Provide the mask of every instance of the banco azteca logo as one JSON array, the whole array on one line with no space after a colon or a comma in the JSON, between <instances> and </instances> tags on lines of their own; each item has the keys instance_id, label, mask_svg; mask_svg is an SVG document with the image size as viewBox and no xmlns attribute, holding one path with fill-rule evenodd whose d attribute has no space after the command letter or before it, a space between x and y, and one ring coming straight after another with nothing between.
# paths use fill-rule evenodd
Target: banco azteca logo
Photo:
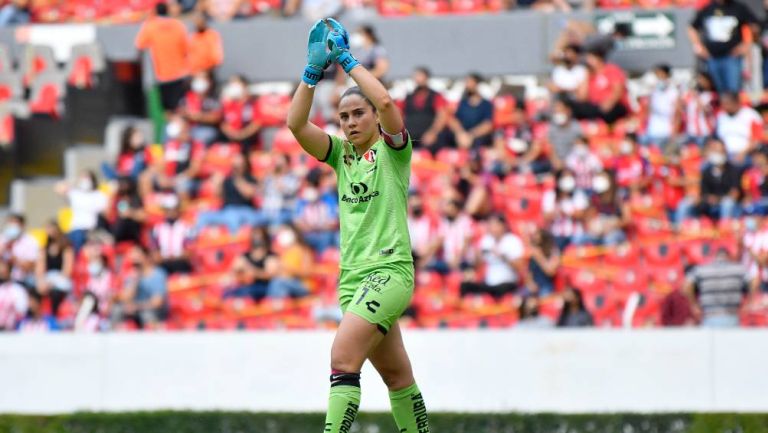
<instances>
[{"instance_id":1,"label":"banco azteca logo","mask_svg":"<svg viewBox=\"0 0 768 433\"><path fill-rule=\"evenodd\" d=\"M359 196L367 193L369 189L367 185L365 183L359 182L351 182L350 185L350 189L353 194Z\"/></svg>"}]
</instances>

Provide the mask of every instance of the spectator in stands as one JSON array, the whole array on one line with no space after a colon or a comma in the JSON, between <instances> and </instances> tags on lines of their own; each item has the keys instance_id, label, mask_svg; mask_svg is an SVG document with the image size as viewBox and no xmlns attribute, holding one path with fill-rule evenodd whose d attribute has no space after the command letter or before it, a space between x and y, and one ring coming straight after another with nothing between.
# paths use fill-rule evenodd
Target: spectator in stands
<instances>
[{"instance_id":1,"label":"spectator in stands","mask_svg":"<svg viewBox=\"0 0 768 433\"><path fill-rule=\"evenodd\" d=\"M194 17L194 30L189 36L189 58L190 72L193 74L203 73L212 76L215 69L222 64L224 55L223 50L223 46L220 34L216 30L209 27L207 19L204 13L197 12Z\"/></svg>"},{"instance_id":2,"label":"spectator in stands","mask_svg":"<svg viewBox=\"0 0 768 433\"><path fill-rule=\"evenodd\" d=\"M716 138L711 138L707 143L707 157L708 165L703 171L700 183L700 197L697 202L693 197L685 197L680 203L677 210L675 219L678 223L691 216L695 213L715 219L724 218L733 218L739 214L739 202L741 195L740 185L741 175L740 169L728 161L723 142Z\"/></svg>"},{"instance_id":3,"label":"spectator in stands","mask_svg":"<svg viewBox=\"0 0 768 433\"><path fill-rule=\"evenodd\" d=\"M580 137L575 141L571 150L565 160L565 167L574 174L575 182L575 189L587 192L592 191L594 176L603 170L603 165L599 157L591 150L586 138Z\"/></svg>"},{"instance_id":4,"label":"spectator in stands","mask_svg":"<svg viewBox=\"0 0 768 433\"><path fill-rule=\"evenodd\" d=\"M446 124L448 117L446 102L442 95L430 88L428 84L431 74L427 67L417 67L413 74L415 89L407 95L404 104L404 120L408 126L409 133L413 141L415 147L422 147L428 149L434 154L442 147L439 139Z\"/></svg>"},{"instance_id":5,"label":"spectator in stands","mask_svg":"<svg viewBox=\"0 0 768 433\"><path fill-rule=\"evenodd\" d=\"M86 293L84 296L71 329L75 332L87 332L92 333L107 329L108 323L102 319L100 312L100 307L98 301L94 295L90 293Z\"/></svg>"},{"instance_id":6,"label":"spectator in stands","mask_svg":"<svg viewBox=\"0 0 768 433\"><path fill-rule=\"evenodd\" d=\"M246 0L199 0L198 7L205 15L217 21L229 21L235 19L243 18L251 16L254 12L251 1Z\"/></svg>"},{"instance_id":7,"label":"spectator in stands","mask_svg":"<svg viewBox=\"0 0 768 433\"><path fill-rule=\"evenodd\" d=\"M142 25L136 37L135 45L138 50L148 50L152 61L155 79L159 84L162 105L167 114L174 111L185 92L189 75L189 44L186 26L182 21L168 16L168 5L164 2L158 2L155 7L155 14L147 19Z\"/></svg>"},{"instance_id":8,"label":"spectator in stands","mask_svg":"<svg viewBox=\"0 0 768 433\"><path fill-rule=\"evenodd\" d=\"M493 105L480 94L478 87L483 81L481 76L477 73L470 73L465 80L465 91L453 116L449 117L447 122L450 132L450 138L454 145L464 149L483 147L488 147L492 143L493 121Z\"/></svg>"},{"instance_id":9,"label":"spectator in stands","mask_svg":"<svg viewBox=\"0 0 768 433\"><path fill-rule=\"evenodd\" d=\"M286 16L292 16L300 12L305 21L312 22L323 18L337 16L344 10L344 5L342 0L288 0L284 2L283 13Z\"/></svg>"},{"instance_id":10,"label":"spectator in stands","mask_svg":"<svg viewBox=\"0 0 768 433\"><path fill-rule=\"evenodd\" d=\"M746 164L748 154L758 146L763 132L763 119L752 107L744 106L740 103L738 94L725 92L720 95L721 112L716 116L716 133L724 143L729 158L735 165L742 166Z\"/></svg>"},{"instance_id":11,"label":"spectator in stands","mask_svg":"<svg viewBox=\"0 0 768 433\"><path fill-rule=\"evenodd\" d=\"M575 99L571 100L570 104L575 118L580 119L600 119L611 124L624 117L628 114L628 100L626 84L626 76L623 70L617 65L606 62L605 52L594 50L587 53L585 59L589 72L587 80L583 82L577 90Z\"/></svg>"},{"instance_id":12,"label":"spectator in stands","mask_svg":"<svg viewBox=\"0 0 768 433\"><path fill-rule=\"evenodd\" d=\"M215 96L215 86L210 72L198 72L193 75L190 89L185 95L180 103L179 112L184 119L190 124L190 134L193 140L202 142L208 145L212 144L218 138L220 134L218 126L221 122L222 118L221 104Z\"/></svg>"},{"instance_id":13,"label":"spectator in stands","mask_svg":"<svg viewBox=\"0 0 768 433\"><path fill-rule=\"evenodd\" d=\"M29 300L29 296L27 290L22 286L11 279L11 267L10 262L4 259L0 259L0 331L8 331L15 330L19 321L23 318L27 311Z\"/></svg>"},{"instance_id":14,"label":"spectator in stands","mask_svg":"<svg viewBox=\"0 0 768 433\"><path fill-rule=\"evenodd\" d=\"M280 253L279 265L274 277L270 281L268 285L267 294L270 298L303 297L309 293L307 287L309 278L313 275L312 268L314 257L312 250L296 227L289 223L277 228L275 241Z\"/></svg>"},{"instance_id":15,"label":"spectator in stands","mask_svg":"<svg viewBox=\"0 0 768 433\"><path fill-rule=\"evenodd\" d=\"M146 197L153 192L176 192L185 203L196 195L201 180L200 175L206 150L204 143L192 138L189 125L181 116L173 115L166 127L166 141L163 147L163 155L140 179L140 189L142 197Z\"/></svg>"},{"instance_id":16,"label":"spectator in stands","mask_svg":"<svg viewBox=\"0 0 768 433\"><path fill-rule=\"evenodd\" d=\"M390 67L387 53L373 27L369 25L361 25L350 37L350 46L360 63L364 66L377 78L383 81L386 74Z\"/></svg>"},{"instance_id":17,"label":"spectator in stands","mask_svg":"<svg viewBox=\"0 0 768 433\"><path fill-rule=\"evenodd\" d=\"M134 321L139 328L156 328L159 323L167 318L168 310L168 301L167 278L166 274L161 268L156 266L149 257L147 250L142 247L136 247L130 253L129 258L131 265L130 277L126 277L121 291L117 297L117 301L113 306L111 315L113 324L118 324L127 319Z\"/></svg>"},{"instance_id":18,"label":"spectator in stands","mask_svg":"<svg viewBox=\"0 0 768 433\"><path fill-rule=\"evenodd\" d=\"M75 257L74 250L66 236L55 221L50 221L46 227L47 240L44 249L44 254L39 255L36 266L36 288L39 295L50 298L51 312L54 316L58 315L59 308L62 302L72 291L72 275Z\"/></svg>"},{"instance_id":19,"label":"spectator in stands","mask_svg":"<svg viewBox=\"0 0 768 433\"><path fill-rule=\"evenodd\" d=\"M739 325L738 313L744 296L748 291L750 280L747 268L733 257L726 248L720 248L716 254L714 261L694 267L686 276L686 290L698 300L702 326L709 327L734 327Z\"/></svg>"},{"instance_id":20,"label":"spectator in stands","mask_svg":"<svg viewBox=\"0 0 768 433\"><path fill-rule=\"evenodd\" d=\"M530 241L530 246L529 253L526 276L526 286L529 292L534 293L539 296L546 296L554 292L554 281L561 262L560 253L556 245L554 236L547 229L540 229L534 233Z\"/></svg>"},{"instance_id":21,"label":"spectator in stands","mask_svg":"<svg viewBox=\"0 0 768 433\"><path fill-rule=\"evenodd\" d=\"M709 5L699 10L692 21L688 31L694 52L698 58L706 63L707 69L713 78L718 92L740 92L742 87L742 78L743 58L748 55L751 37L745 39L744 34L749 32L749 26L757 23L755 18L748 8L738 1L732 0L713 0Z\"/></svg>"},{"instance_id":22,"label":"spectator in stands","mask_svg":"<svg viewBox=\"0 0 768 433\"><path fill-rule=\"evenodd\" d=\"M115 272L110 268L108 259L99 246L89 243L84 249L84 256L86 260L86 269L87 273L82 291L86 294L92 295L98 305L98 312L101 317L108 317L110 313L110 309L115 300L117 278ZM84 298L82 302L86 302Z\"/></svg>"},{"instance_id":23,"label":"spectator in stands","mask_svg":"<svg viewBox=\"0 0 768 433\"><path fill-rule=\"evenodd\" d=\"M464 205L464 211L471 217L477 219L483 219L489 215L492 211L492 204L490 198L490 192L492 180L492 174L483 168L483 162L480 154L476 154L470 159L468 164L463 165L458 168L458 181L455 186L462 197L466 197Z\"/></svg>"},{"instance_id":24,"label":"spectator in stands","mask_svg":"<svg viewBox=\"0 0 768 433\"><path fill-rule=\"evenodd\" d=\"M0 8L0 26L14 26L24 24L28 24L31 20L30 0L13 0Z\"/></svg>"},{"instance_id":25,"label":"spectator in stands","mask_svg":"<svg viewBox=\"0 0 768 433\"><path fill-rule=\"evenodd\" d=\"M477 264L485 267L485 276L483 282L474 282L466 281L461 283L461 294L487 293L497 298L509 293L515 293L520 286L525 272L525 265L523 261L524 253L524 247L520 238L509 231L505 216L499 214L495 214L488 219L488 232L480 241L479 246L481 261Z\"/></svg>"},{"instance_id":26,"label":"spectator in stands","mask_svg":"<svg viewBox=\"0 0 768 433\"><path fill-rule=\"evenodd\" d=\"M225 139L230 142L239 143L247 154L258 141L258 135L261 128L255 99L249 93L248 84L244 77L236 75L228 80L221 92L221 101L223 116L223 120L220 127Z\"/></svg>"},{"instance_id":27,"label":"spectator in stands","mask_svg":"<svg viewBox=\"0 0 768 433\"><path fill-rule=\"evenodd\" d=\"M677 326L691 326L696 324L696 319L694 315L694 308L692 299L681 290L675 289L665 296L661 304L660 322L662 326L668 327Z\"/></svg>"},{"instance_id":28,"label":"spectator in stands","mask_svg":"<svg viewBox=\"0 0 768 433\"><path fill-rule=\"evenodd\" d=\"M768 155L765 149L763 148L751 151L750 158L752 166L743 173L741 184L744 190L744 196L742 202L742 207L745 213L751 215L759 215L764 216L768 215Z\"/></svg>"},{"instance_id":29,"label":"spectator in stands","mask_svg":"<svg viewBox=\"0 0 768 433\"><path fill-rule=\"evenodd\" d=\"M37 242L30 234L26 233L25 220L24 216L19 214L11 214L8 217L0 235L0 261L4 261L11 266L11 271L10 278L14 281L19 282L31 288L35 286L35 269L39 251L39 247Z\"/></svg>"},{"instance_id":30,"label":"spectator in stands","mask_svg":"<svg viewBox=\"0 0 768 433\"><path fill-rule=\"evenodd\" d=\"M419 194L415 192L409 195L408 204L408 224L414 261L416 268L420 269L432 262L441 245L440 241L436 235L436 230L435 221L425 211L423 200Z\"/></svg>"},{"instance_id":31,"label":"spectator in stands","mask_svg":"<svg viewBox=\"0 0 768 433\"><path fill-rule=\"evenodd\" d=\"M683 98L684 102L686 133L688 142L693 142L702 147L703 147L708 137L713 134L715 122L715 113L717 105L717 95L713 81L710 75L704 72L697 72L694 87L688 91Z\"/></svg>"},{"instance_id":32,"label":"spectator in stands","mask_svg":"<svg viewBox=\"0 0 768 433\"><path fill-rule=\"evenodd\" d=\"M588 76L588 70L581 62L581 47L576 44L569 44L563 50L561 54L554 59L555 63L551 76L551 80L548 84L549 90L554 94L561 94L573 96L578 88L585 82Z\"/></svg>"},{"instance_id":33,"label":"spectator in stands","mask_svg":"<svg viewBox=\"0 0 768 433\"><path fill-rule=\"evenodd\" d=\"M230 233L235 234L243 225L260 225L264 223L263 218L253 205L258 192L258 186L256 180L251 176L249 162L242 154L238 154L233 157L230 175L225 178L218 176L214 177L215 188L218 196L223 202L222 208L217 211L204 212L200 214L194 231L199 233L202 228L213 225L223 225L227 227Z\"/></svg>"},{"instance_id":34,"label":"spectator in stands","mask_svg":"<svg viewBox=\"0 0 768 433\"><path fill-rule=\"evenodd\" d=\"M164 212L164 220L156 225L151 231L152 260L168 274L183 273L189 273L193 271L190 261L191 252L189 247L192 239L192 227L180 218L181 214L180 201L176 196L170 195L163 200L162 205Z\"/></svg>"},{"instance_id":35,"label":"spectator in stands","mask_svg":"<svg viewBox=\"0 0 768 433\"><path fill-rule=\"evenodd\" d=\"M501 166L493 170L498 174L506 174L510 172L542 174L551 171L551 165L542 148L542 143L538 140L534 140L532 127L527 117L524 107L519 105L515 108L513 117L510 124L496 130L494 140L494 149L500 160Z\"/></svg>"},{"instance_id":36,"label":"spectator in stands","mask_svg":"<svg viewBox=\"0 0 768 433\"><path fill-rule=\"evenodd\" d=\"M271 172L263 179L263 192L261 213L266 223L272 226L276 226L291 221L294 216L295 202L300 186L301 180L290 166L290 157L285 154L276 154L274 157L274 164Z\"/></svg>"},{"instance_id":37,"label":"spectator in stands","mask_svg":"<svg viewBox=\"0 0 768 433\"><path fill-rule=\"evenodd\" d=\"M641 139L641 143L647 145L653 145L662 149L666 148L677 133L681 122L681 102L679 88L671 81L671 67L665 63L654 66L653 72L657 81L648 101L648 115L645 127L645 133Z\"/></svg>"},{"instance_id":38,"label":"spectator in stands","mask_svg":"<svg viewBox=\"0 0 768 433\"><path fill-rule=\"evenodd\" d=\"M557 171L563 169L565 165L564 163L571 152L575 143L583 136L583 131L579 122L574 119L569 105L559 97L553 104L552 111L551 120L547 130L547 139L549 150L549 159L553 169Z\"/></svg>"},{"instance_id":39,"label":"spectator in stands","mask_svg":"<svg viewBox=\"0 0 768 433\"><path fill-rule=\"evenodd\" d=\"M146 138L141 130L134 126L129 126L121 133L120 150L114 168L105 162L102 165L102 172L106 179L111 180L115 180L121 177L129 177L135 181L147 167L151 161L151 155L148 147Z\"/></svg>"},{"instance_id":40,"label":"spectator in stands","mask_svg":"<svg viewBox=\"0 0 768 433\"><path fill-rule=\"evenodd\" d=\"M121 177L118 181L117 190L113 198L108 214L108 220L110 224L110 231L116 243L125 242L131 242L137 244L141 242L142 231L146 218L142 200L138 193L135 180L128 177Z\"/></svg>"},{"instance_id":41,"label":"spectator in stands","mask_svg":"<svg viewBox=\"0 0 768 433\"><path fill-rule=\"evenodd\" d=\"M588 243L609 246L614 246L626 241L624 230L630 223L630 215L627 203L621 200L618 193L615 181L609 173L601 172L593 178L593 195L590 206L586 209L584 218L586 226L585 237L574 239L574 243L579 244Z\"/></svg>"},{"instance_id":42,"label":"spectator in stands","mask_svg":"<svg viewBox=\"0 0 768 433\"><path fill-rule=\"evenodd\" d=\"M638 148L636 138L634 134L627 134L619 144L618 153L613 162L617 192L620 199L624 200L629 199L632 193L636 193L648 185L648 180L646 176L646 162L643 158Z\"/></svg>"},{"instance_id":43,"label":"spectator in stands","mask_svg":"<svg viewBox=\"0 0 768 433\"><path fill-rule=\"evenodd\" d=\"M339 227L338 212L338 200L336 195L327 190L323 192L320 184L322 174L316 170L309 173L307 180L307 184L303 189L301 197L297 202L293 219L295 224L314 251L320 253L329 248L338 246Z\"/></svg>"},{"instance_id":44,"label":"spectator in stands","mask_svg":"<svg viewBox=\"0 0 768 433\"><path fill-rule=\"evenodd\" d=\"M70 184L66 182L61 182L56 185L56 193L66 197L72 212L72 218L68 235L76 254L84 244L89 232L97 228L103 213L107 208L107 197L98 189L98 182L95 173L91 171L84 171L78 178L75 184Z\"/></svg>"},{"instance_id":45,"label":"spectator in stands","mask_svg":"<svg viewBox=\"0 0 768 433\"><path fill-rule=\"evenodd\" d=\"M519 319L516 325L517 328L531 329L540 328L550 328L554 326L554 323L548 317L540 315L539 308L540 302L539 295L532 294L534 295L525 295L520 302L519 311Z\"/></svg>"},{"instance_id":46,"label":"spectator in stands","mask_svg":"<svg viewBox=\"0 0 768 433\"><path fill-rule=\"evenodd\" d=\"M44 313L42 305L42 296L32 291L29 295L28 309L26 315L18 325L18 331L22 333L38 333L56 331L61 330L55 318L50 315Z\"/></svg>"},{"instance_id":47,"label":"spectator in stands","mask_svg":"<svg viewBox=\"0 0 768 433\"><path fill-rule=\"evenodd\" d=\"M234 287L225 292L224 298L235 298L248 297L256 301L263 299L267 294L270 281L276 274L281 260L272 252L270 237L266 227L254 228L251 238L250 250L233 261L230 274L234 277Z\"/></svg>"},{"instance_id":48,"label":"spectator in stands","mask_svg":"<svg viewBox=\"0 0 768 433\"><path fill-rule=\"evenodd\" d=\"M427 269L443 274L465 270L470 268L469 249L474 227L472 220L462 209L462 203L455 197L450 197L443 200L442 207L442 218L438 225L436 237L441 245L440 250L427 265Z\"/></svg>"},{"instance_id":49,"label":"spectator in stands","mask_svg":"<svg viewBox=\"0 0 768 433\"><path fill-rule=\"evenodd\" d=\"M584 215L589 205L589 198L585 192L576 188L576 181L575 174L567 169L560 172L557 178L555 191L546 193L542 201L542 209L551 231L555 239L555 243L560 251L570 244L572 239L582 235L584 231Z\"/></svg>"},{"instance_id":50,"label":"spectator in stands","mask_svg":"<svg viewBox=\"0 0 768 433\"><path fill-rule=\"evenodd\" d=\"M590 327L594 324L592 316L586 308L584 304L583 297L581 291L572 287L567 287L563 293L563 305L561 313L557 322L557 327Z\"/></svg>"}]
</instances>

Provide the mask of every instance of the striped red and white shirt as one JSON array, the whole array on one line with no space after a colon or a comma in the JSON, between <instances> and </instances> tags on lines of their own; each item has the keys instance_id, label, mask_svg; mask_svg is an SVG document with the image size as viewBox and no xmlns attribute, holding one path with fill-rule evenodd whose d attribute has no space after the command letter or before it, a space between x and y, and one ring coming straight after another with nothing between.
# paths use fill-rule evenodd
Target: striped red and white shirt
<instances>
[{"instance_id":1,"label":"striped red and white shirt","mask_svg":"<svg viewBox=\"0 0 768 433\"><path fill-rule=\"evenodd\" d=\"M6 282L0 285L0 330L14 330L17 324L26 314L28 307L28 295L24 288L15 282Z\"/></svg>"},{"instance_id":2,"label":"striped red and white shirt","mask_svg":"<svg viewBox=\"0 0 768 433\"><path fill-rule=\"evenodd\" d=\"M188 224L181 220L177 220L172 223L166 221L162 222L155 226L152 231L152 236L153 246L159 251L161 258L174 258L182 256L187 246L191 239L191 228Z\"/></svg>"},{"instance_id":3,"label":"striped red and white shirt","mask_svg":"<svg viewBox=\"0 0 768 433\"><path fill-rule=\"evenodd\" d=\"M115 279L113 273L110 271L106 270L97 275L89 275L85 287L87 292L93 293L98 301L99 311L102 315L106 315L108 313L110 304L115 290Z\"/></svg>"},{"instance_id":4,"label":"striped red and white shirt","mask_svg":"<svg viewBox=\"0 0 768 433\"><path fill-rule=\"evenodd\" d=\"M439 223L437 231L438 235L443 239L442 254L443 260L448 263L467 261L470 259L469 254L469 244L474 232L474 223L470 217L466 215L460 215L453 221L449 221L448 219L444 219Z\"/></svg>"}]
</instances>

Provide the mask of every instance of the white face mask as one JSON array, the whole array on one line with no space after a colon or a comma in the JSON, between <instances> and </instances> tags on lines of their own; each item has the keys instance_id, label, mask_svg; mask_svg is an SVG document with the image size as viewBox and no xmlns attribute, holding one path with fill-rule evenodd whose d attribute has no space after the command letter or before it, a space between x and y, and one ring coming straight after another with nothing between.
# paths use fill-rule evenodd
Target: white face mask
<instances>
[{"instance_id":1,"label":"white face mask","mask_svg":"<svg viewBox=\"0 0 768 433\"><path fill-rule=\"evenodd\" d=\"M245 90L244 86L239 83L231 83L225 87L224 92L225 99L241 99L245 94Z\"/></svg>"},{"instance_id":2,"label":"white face mask","mask_svg":"<svg viewBox=\"0 0 768 433\"><path fill-rule=\"evenodd\" d=\"M568 116L564 113L561 113L557 112L552 115L552 122L557 125L562 125L566 124L568 120Z\"/></svg>"},{"instance_id":3,"label":"white face mask","mask_svg":"<svg viewBox=\"0 0 768 433\"><path fill-rule=\"evenodd\" d=\"M727 159L726 155L720 152L713 152L708 155L708 161L712 164L716 166L720 166L724 164L727 160Z\"/></svg>"},{"instance_id":4,"label":"white face mask","mask_svg":"<svg viewBox=\"0 0 768 433\"><path fill-rule=\"evenodd\" d=\"M201 94L207 92L210 86L209 82L206 79L202 78L195 78L192 82L191 87L194 92Z\"/></svg>"},{"instance_id":5,"label":"white face mask","mask_svg":"<svg viewBox=\"0 0 768 433\"><path fill-rule=\"evenodd\" d=\"M177 122L170 122L166 127L166 134L167 138L172 139L178 138L181 133L182 129L181 123Z\"/></svg>"},{"instance_id":6,"label":"white face mask","mask_svg":"<svg viewBox=\"0 0 768 433\"><path fill-rule=\"evenodd\" d=\"M517 138L513 138L508 140L508 147L514 152L518 154L525 152L528 148L528 143L523 140Z\"/></svg>"},{"instance_id":7,"label":"white face mask","mask_svg":"<svg viewBox=\"0 0 768 433\"><path fill-rule=\"evenodd\" d=\"M624 155L628 155L633 153L634 148L632 143L628 141L623 141L621 144L620 149L620 153Z\"/></svg>"},{"instance_id":8,"label":"white face mask","mask_svg":"<svg viewBox=\"0 0 768 433\"><path fill-rule=\"evenodd\" d=\"M289 246L295 242L295 235L292 231L288 230L284 230L277 234L275 239L278 245L285 247Z\"/></svg>"},{"instance_id":9,"label":"white face mask","mask_svg":"<svg viewBox=\"0 0 768 433\"><path fill-rule=\"evenodd\" d=\"M316 188L308 188L304 190L303 194L303 198L308 201L312 202L316 201L319 197L319 194Z\"/></svg>"},{"instance_id":10,"label":"white face mask","mask_svg":"<svg viewBox=\"0 0 768 433\"><path fill-rule=\"evenodd\" d=\"M350 49L351 48L359 48L365 45L365 37L362 35L358 33L353 33L349 38Z\"/></svg>"},{"instance_id":11,"label":"white face mask","mask_svg":"<svg viewBox=\"0 0 768 433\"><path fill-rule=\"evenodd\" d=\"M89 275L93 276L97 275L101 273L103 269L103 267L102 263L98 262L92 262L87 265L87 268Z\"/></svg>"},{"instance_id":12,"label":"white face mask","mask_svg":"<svg viewBox=\"0 0 768 433\"><path fill-rule=\"evenodd\" d=\"M16 224L8 224L3 231L3 237L7 240L14 240L20 237L22 231L20 226Z\"/></svg>"},{"instance_id":13,"label":"white face mask","mask_svg":"<svg viewBox=\"0 0 768 433\"><path fill-rule=\"evenodd\" d=\"M592 186L594 191L598 193L603 193L609 190L610 186L610 181L607 177L603 176L598 176L593 179Z\"/></svg>"},{"instance_id":14,"label":"white face mask","mask_svg":"<svg viewBox=\"0 0 768 433\"><path fill-rule=\"evenodd\" d=\"M578 157L584 157L588 155L589 153L589 149L586 145L580 144L576 144L573 148L573 153Z\"/></svg>"},{"instance_id":15,"label":"white face mask","mask_svg":"<svg viewBox=\"0 0 768 433\"><path fill-rule=\"evenodd\" d=\"M84 191L91 191L94 187L90 178L82 178L78 180L77 184L77 188Z\"/></svg>"},{"instance_id":16,"label":"white face mask","mask_svg":"<svg viewBox=\"0 0 768 433\"><path fill-rule=\"evenodd\" d=\"M566 192L570 192L574 190L576 185L575 180L576 179L571 176L566 176L561 178L558 182L558 187L561 191Z\"/></svg>"}]
</instances>

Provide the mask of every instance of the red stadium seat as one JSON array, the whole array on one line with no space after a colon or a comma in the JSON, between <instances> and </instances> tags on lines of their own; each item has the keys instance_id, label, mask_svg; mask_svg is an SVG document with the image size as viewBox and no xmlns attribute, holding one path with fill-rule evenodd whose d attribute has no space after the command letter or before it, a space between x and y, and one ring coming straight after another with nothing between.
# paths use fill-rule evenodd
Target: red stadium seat
<instances>
[{"instance_id":1,"label":"red stadium seat","mask_svg":"<svg viewBox=\"0 0 768 433\"><path fill-rule=\"evenodd\" d=\"M662 265L669 266L681 264L681 246L674 240L667 241L654 242L643 247L643 254L649 265Z\"/></svg>"},{"instance_id":2,"label":"red stadium seat","mask_svg":"<svg viewBox=\"0 0 768 433\"><path fill-rule=\"evenodd\" d=\"M512 95L503 95L493 98L493 104L494 108L493 115L493 123L495 128L507 126L515 122L515 114L517 106L516 98Z\"/></svg>"},{"instance_id":3,"label":"red stadium seat","mask_svg":"<svg viewBox=\"0 0 768 433\"><path fill-rule=\"evenodd\" d=\"M291 99L289 95L281 94L268 94L259 96L256 102L256 110L259 114L259 119L264 127L279 127L285 125L285 123Z\"/></svg>"},{"instance_id":4,"label":"red stadium seat","mask_svg":"<svg viewBox=\"0 0 768 433\"><path fill-rule=\"evenodd\" d=\"M423 15L433 15L446 14L451 12L450 4L448 0L415 0L416 13Z\"/></svg>"},{"instance_id":5,"label":"red stadium seat","mask_svg":"<svg viewBox=\"0 0 768 433\"><path fill-rule=\"evenodd\" d=\"M30 109L32 113L49 115L58 118L59 116L58 104L60 95L58 87L56 84L50 83L42 86L39 90L39 92L34 99L30 101Z\"/></svg>"},{"instance_id":6,"label":"red stadium seat","mask_svg":"<svg viewBox=\"0 0 768 433\"><path fill-rule=\"evenodd\" d=\"M410 15L414 13L415 9L414 1L410 0L378 0L378 10L380 15L389 17Z\"/></svg>"}]
</instances>

